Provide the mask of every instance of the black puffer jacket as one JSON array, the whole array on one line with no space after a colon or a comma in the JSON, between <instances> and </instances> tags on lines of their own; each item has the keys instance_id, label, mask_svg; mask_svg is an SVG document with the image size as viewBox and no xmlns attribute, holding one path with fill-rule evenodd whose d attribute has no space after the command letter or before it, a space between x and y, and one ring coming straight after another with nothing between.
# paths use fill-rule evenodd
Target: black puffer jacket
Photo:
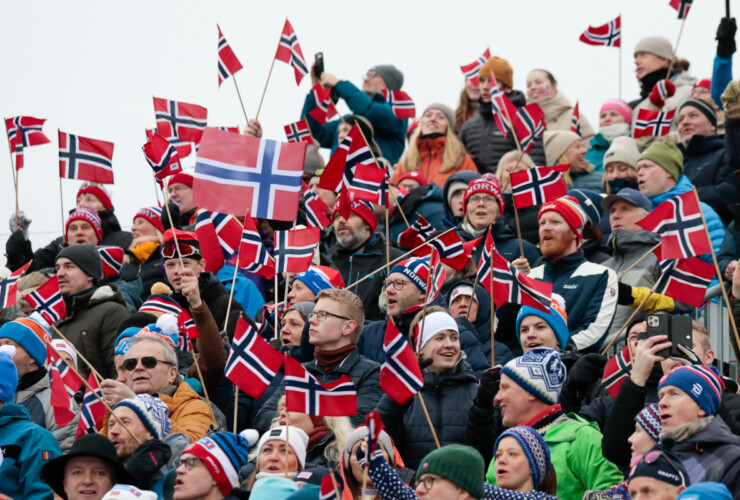
<instances>
[{"instance_id":1,"label":"black puffer jacket","mask_svg":"<svg viewBox=\"0 0 740 500\"><path fill-rule=\"evenodd\" d=\"M519 223L522 239L534 245L539 245L539 213L540 205L536 205L518 210ZM511 192L503 192L504 200L504 208L503 219L505 223L512 231L516 232L516 216L514 210L513 198Z\"/></svg>"},{"instance_id":2,"label":"black puffer jacket","mask_svg":"<svg viewBox=\"0 0 740 500\"><path fill-rule=\"evenodd\" d=\"M149 296L152 285L157 282L165 281L165 275L161 263L160 249L158 247L142 264L135 255L127 249L126 254L129 258L129 262L124 264L119 275L120 280L127 282L140 278L142 282L143 293L142 294L142 300L144 300Z\"/></svg>"},{"instance_id":3,"label":"black puffer jacket","mask_svg":"<svg viewBox=\"0 0 740 500\"><path fill-rule=\"evenodd\" d=\"M463 443L468 411L477 390L477 379L467 362L462 357L451 373L436 374L424 371L424 385L420 393L423 398L436 433L441 445ZM406 467L417 469L423 457L428 453L434 450L436 446L418 396L413 397L408 403L402 406L398 404L386 393L378 403L377 410L388 432L404 459Z\"/></svg>"}]
</instances>

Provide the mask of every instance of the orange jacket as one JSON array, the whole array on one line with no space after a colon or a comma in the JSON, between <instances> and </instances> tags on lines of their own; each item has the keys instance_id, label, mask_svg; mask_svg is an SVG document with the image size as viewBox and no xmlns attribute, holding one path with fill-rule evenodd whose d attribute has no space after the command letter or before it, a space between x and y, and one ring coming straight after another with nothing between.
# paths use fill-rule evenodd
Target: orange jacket
<instances>
[{"instance_id":1,"label":"orange jacket","mask_svg":"<svg viewBox=\"0 0 740 500\"><path fill-rule=\"evenodd\" d=\"M445 136L433 138L417 140L421 160L419 170L429 181L438 184L442 189L448 177L454 173L461 171L478 171L477 167L470 156L466 153L461 165L457 168L444 173L439 171L443 162L443 158L445 145ZM395 185L400 177L407 172L401 159L397 165L391 183Z\"/></svg>"}]
</instances>

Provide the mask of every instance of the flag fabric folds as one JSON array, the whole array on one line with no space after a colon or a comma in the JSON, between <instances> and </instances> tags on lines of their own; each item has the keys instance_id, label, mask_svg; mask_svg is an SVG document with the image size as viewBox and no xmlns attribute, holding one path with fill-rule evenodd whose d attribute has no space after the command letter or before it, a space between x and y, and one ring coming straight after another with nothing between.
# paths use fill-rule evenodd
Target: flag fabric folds
<instances>
[{"instance_id":1,"label":"flag fabric folds","mask_svg":"<svg viewBox=\"0 0 740 500\"><path fill-rule=\"evenodd\" d=\"M368 445L365 452L365 461L369 464L371 458L376 448L380 436L380 432L384 429L384 425L378 411L372 411L366 414L365 423L368 430Z\"/></svg>"},{"instance_id":2,"label":"flag fabric folds","mask_svg":"<svg viewBox=\"0 0 740 500\"><path fill-rule=\"evenodd\" d=\"M429 260L429 265L431 276L430 283L430 287L426 294L426 303L429 305L438 297L445 282L446 278L446 273L445 269L442 265L442 261L439 254L436 249L434 249ZM466 255L465 259L466 263L469 259Z\"/></svg>"},{"instance_id":3,"label":"flag fabric folds","mask_svg":"<svg viewBox=\"0 0 740 500\"><path fill-rule=\"evenodd\" d=\"M390 91L386 89L382 89L382 94L390 106L395 116L400 119L414 118L416 114L415 104L411 98L406 92L399 90Z\"/></svg>"},{"instance_id":4,"label":"flag fabric folds","mask_svg":"<svg viewBox=\"0 0 740 500\"><path fill-rule=\"evenodd\" d=\"M332 223L327 215L329 209L325 202L311 189L306 189L304 192L304 204L306 213L307 225L309 228L314 227L318 228L322 230L329 226Z\"/></svg>"},{"instance_id":5,"label":"flag fabric folds","mask_svg":"<svg viewBox=\"0 0 740 500\"><path fill-rule=\"evenodd\" d=\"M283 355L271 347L243 318L239 318L228 359L225 366L225 375L244 392L254 399L260 398L276 375L283 363Z\"/></svg>"},{"instance_id":6,"label":"flag fabric folds","mask_svg":"<svg viewBox=\"0 0 740 500\"><path fill-rule=\"evenodd\" d=\"M514 126L522 148L526 152L530 152L534 145L534 141L543 134L546 126L544 119L544 113L537 103L530 103L518 109L516 113L516 118L511 118L514 122Z\"/></svg>"},{"instance_id":7,"label":"flag fabric folds","mask_svg":"<svg viewBox=\"0 0 740 500\"><path fill-rule=\"evenodd\" d=\"M102 262L104 276L109 277L114 277L119 275L123 265L124 259L124 249L116 246L106 246L97 246L97 250Z\"/></svg>"},{"instance_id":8,"label":"flag fabric folds","mask_svg":"<svg viewBox=\"0 0 740 500\"><path fill-rule=\"evenodd\" d=\"M196 221L195 231L201 246L201 252L206 262L206 271L215 273L222 268L226 261L234 257L239 248L242 232L242 226L236 218L229 214L224 214L198 209Z\"/></svg>"},{"instance_id":9,"label":"flag fabric folds","mask_svg":"<svg viewBox=\"0 0 740 500\"><path fill-rule=\"evenodd\" d=\"M552 284L531 278L520 272L494 249L493 254L494 292L493 290L494 301L497 307L501 307L505 303L519 304L529 306L548 312L551 302Z\"/></svg>"},{"instance_id":10,"label":"flag fabric folds","mask_svg":"<svg viewBox=\"0 0 740 500\"><path fill-rule=\"evenodd\" d=\"M616 18L603 25L594 27L590 25L587 30L582 33L579 39L582 42L591 45L599 46L620 47L621 43L621 16L617 16Z\"/></svg>"},{"instance_id":11,"label":"flag fabric folds","mask_svg":"<svg viewBox=\"0 0 740 500\"><path fill-rule=\"evenodd\" d=\"M57 276L52 277L37 289L25 296L25 298L34 309L50 325L62 318L66 316L66 307L62 296L59 289L59 285Z\"/></svg>"},{"instance_id":12,"label":"flag fabric folds","mask_svg":"<svg viewBox=\"0 0 740 500\"><path fill-rule=\"evenodd\" d=\"M17 286L18 282L31 263L29 262L9 275L8 277L0 281L0 309L2 309L13 306L17 303Z\"/></svg>"},{"instance_id":13,"label":"flag fabric folds","mask_svg":"<svg viewBox=\"0 0 740 500\"><path fill-rule=\"evenodd\" d=\"M244 226L242 231L237 266L242 269L259 275L267 279L273 279L275 272L275 266L273 258L267 251L262 241L251 217L247 214L244 221Z\"/></svg>"},{"instance_id":14,"label":"flag fabric folds","mask_svg":"<svg viewBox=\"0 0 740 500\"><path fill-rule=\"evenodd\" d=\"M343 189L350 189L357 165L379 168L377 165L360 129L356 124L350 131L336 150L330 159L320 179L319 187L339 192Z\"/></svg>"},{"instance_id":15,"label":"flag fabric folds","mask_svg":"<svg viewBox=\"0 0 740 500\"><path fill-rule=\"evenodd\" d=\"M199 143L207 123L207 109L199 105L153 97L154 107L157 124L157 132L170 142L174 137L182 141L192 143ZM181 154L183 158L187 154Z\"/></svg>"},{"instance_id":16,"label":"flag fabric folds","mask_svg":"<svg viewBox=\"0 0 740 500\"><path fill-rule=\"evenodd\" d=\"M78 376L73 372L69 368L56 352L52 349L51 345L47 342L47 357L49 364L48 368L51 388L50 404L53 410L54 419L56 424L61 427L68 425L76 417L75 407L73 396L82 383Z\"/></svg>"},{"instance_id":17,"label":"flag fabric folds","mask_svg":"<svg viewBox=\"0 0 740 500\"><path fill-rule=\"evenodd\" d=\"M655 110L639 109L633 134L634 138L638 138L648 136L653 136L657 137L667 135L670 129L676 110L662 111Z\"/></svg>"},{"instance_id":18,"label":"flag fabric folds","mask_svg":"<svg viewBox=\"0 0 740 500\"><path fill-rule=\"evenodd\" d=\"M410 227L404 230L399 236L397 241L400 245L409 249L412 249L426 242L431 236L434 231L432 226L424 217L419 214L415 220L411 223Z\"/></svg>"},{"instance_id":19,"label":"flag fabric folds","mask_svg":"<svg viewBox=\"0 0 740 500\"><path fill-rule=\"evenodd\" d=\"M654 292L666 295L696 307L700 307L704 302L707 288L713 277L715 272L714 266L695 257L684 259L668 259L660 263L662 273Z\"/></svg>"},{"instance_id":20,"label":"flag fabric folds","mask_svg":"<svg viewBox=\"0 0 740 500\"><path fill-rule=\"evenodd\" d=\"M105 184L114 184L112 161L114 143L84 137L59 131L59 172L60 178L84 180Z\"/></svg>"},{"instance_id":21,"label":"flag fabric folds","mask_svg":"<svg viewBox=\"0 0 740 500\"><path fill-rule=\"evenodd\" d=\"M222 33L220 27L218 27L218 77L219 87L224 80L233 75L238 71L242 69L242 66L228 43Z\"/></svg>"},{"instance_id":22,"label":"flag fabric folds","mask_svg":"<svg viewBox=\"0 0 740 500\"><path fill-rule=\"evenodd\" d=\"M304 118L296 122L283 126L288 142L305 142L312 144L310 131L305 118Z\"/></svg>"},{"instance_id":23,"label":"flag fabric folds","mask_svg":"<svg viewBox=\"0 0 740 500\"><path fill-rule=\"evenodd\" d=\"M282 231L275 231L275 260L276 272L281 273L285 272L298 273L305 271L310 267L312 258L320 237L320 232L318 228L301 229Z\"/></svg>"},{"instance_id":24,"label":"flag fabric folds","mask_svg":"<svg viewBox=\"0 0 740 500\"><path fill-rule=\"evenodd\" d=\"M434 249L438 253L441 261L458 271L463 269L467 263L469 259L465 254L463 243L458 234L454 231L449 231L436 239L431 241L426 245L417 249L412 253L419 257L426 257L433 253Z\"/></svg>"},{"instance_id":25,"label":"flag fabric folds","mask_svg":"<svg viewBox=\"0 0 740 500\"><path fill-rule=\"evenodd\" d=\"M373 204L389 206L389 174L387 168L381 169L374 166L356 165L352 179L348 187L349 201L358 201L363 200Z\"/></svg>"},{"instance_id":26,"label":"flag fabric folds","mask_svg":"<svg viewBox=\"0 0 740 500\"><path fill-rule=\"evenodd\" d=\"M331 88L323 88L320 83L317 83L312 87L311 92L314 98L316 106L309 112L309 115L322 125L325 125L328 120L338 113L331 99Z\"/></svg>"},{"instance_id":27,"label":"flag fabric folds","mask_svg":"<svg viewBox=\"0 0 740 500\"><path fill-rule=\"evenodd\" d=\"M628 345L614 356L608 360L605 366L602 381L603 385L614 399L617 397L620 388L625 379L630 375L632 366L631 361L630 346Z\"/></svg>"},{"instance_id":28,"label":"flag fabric folds","mask_svg":"<svg viewBox=\"0 0 740 500\"><path fill-rule=\"evenodd\" d=\"M164 139L166 139L175 149L180 159L184 158L190 155L192 151L192 147L191 143L183 140L176 137L168 137ZM145 129L145 133L148 140L151 140L153 136L157 133L155 129Z\"/></svg>"},{"instance_id":29,"label":"flag fabric folds","mask_svg":"<svg viewBox=\"0 0 740 500\"><path fill-rule=\"evenodd\" d=\"M477 58L474 62L460 66L460 68L466 80L470 80L472 85L478 86L478 74L480 69L490 57L490 50L491 49L487 48L482 55Z\"/></svg>"},{"instance_id":30,"label":"flag fabric folds","mask_svg":"<svg viewBox=\"0 0 740 500\"><path fill-rule=\"evenodd\" d=\"M80 415L76 435L76 439L85 434L94 434L99 432L103 426L106 409L104 405L98 397L102 398L102 392L93 373L90 373L88 379L88 386L94 390L86 389L80 409Z\"/></svg>"},{"instance_id":31,"label":"flag fabric folds","mask_svg":"<svg viewBox=\"0 0 740 500\"><path fill-rule=\"evenodd\" d=\"M142 148L147 160L154 172L154 176L160 184L168 177L182 171L182 169L176 148L166 139L157 133L153 133L150 139Z\"/></svg>"},{"instance_id":32,"label":"flag fabric folds","mask_svg":"<svg viewBox=\"0 0 740 500\"><path fill-rule=\"evenodd\" d=\"M567 195L567 188L563 174L568 169L569 165L560 165L552 167L535 167L511 173L510 178L513 201L517 209L540 205L558 198Z\"/></svg>"},{"instance_id":33,"label":"flag fabric folds","mask_svg":"<svg viewBox=\"0 0 740 500\"><path fill-rule=\"evenodd\" d=\"M18 170L24 167L24 148L37 145L45 144L51 142L48 138L42 131L45 120L27 116L18 116L5 119L6 129L11 153L15 153L15 169Z\"/></svg>"},{"instance_id":34,"label":"flag fabric folds","mask_svg":"<svg viewBox=\"0 0 740 500\"><path fill-rule=\"evenodd\" d=\"M285 379L286 411L292 411L317 416L354 416L357 411L357 396L355 388L349 376L343 375L334 382L324 385L320 383L294 358L287 356L284 361Z\"/></svg>"},{"instance_id":35,"label":"flag fabric folds","mask_svg":"<svg viewBox=\"0 0 740 500\"><path fill-rule=\"evenodd\" d=\"M294 70L296 82L299 86L302 79L309 71L304 58L296 35L290 22L286 19L283 30L281 35L280 42L275 58L292 66Z\"/></svg>"},{"instance_id":36,"label":"flag fabric folds","mask_svg":"<svg viewBox=\"0 0 740 500\"><path fill-rule=\"evenodd\" d=\"M573 109L571 123L571 131L577 134L582 138L579 110L579 102L577 101Z\"/></svg>"}]
</instances>

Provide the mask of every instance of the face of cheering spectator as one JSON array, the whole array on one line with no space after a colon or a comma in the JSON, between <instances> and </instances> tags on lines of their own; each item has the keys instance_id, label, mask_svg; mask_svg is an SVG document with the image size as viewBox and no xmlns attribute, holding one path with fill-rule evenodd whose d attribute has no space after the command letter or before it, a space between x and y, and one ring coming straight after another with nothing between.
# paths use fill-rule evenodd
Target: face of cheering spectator
<instances>
[{"instance_id":1,"label":"face of cheering spectator","mask_svg":"<svg viewBox=\"0 0 740 500\"><path fill-rule=\"evenodd\" d=\"M707 415L688 394L682 390L672 385L668 385L662 387L659 391L659 400L658 404L661 420L663 427L663 432L669 431L679 426L694 420L705 417Z\"/></svg>"},{"instance_id":2,"label":"face of cheering spectator","mask_svg":"<svg viewBox=\"0 0 740 500\"><path fill-rule=\"evenodd\" d=\"M565 155L570 166L569 171L572 172L580 172L588 170L588 163L585 159L587 149L581 140L577 140L567 149Z\"/></svg>"},{"instance_id":3,"label":"face of cheering spectator","mask_svg":"<svg viewBox=\"0 0 740 500\"><path fill-rule=\"evenodd\" d=\"M362 91L372 96L381 92L382 90L387 88L386 83L377 71L370 69L364 76L362 87Z\"/></svg>"},{"instance_id":4,"label":"face of cheering spectator","mask_svg":"<svg viewBox=\"0 0 740 500\"><path fill-rule=\"evenodd\" d=\"M450 208L453 216L459 217L463 215L462 201L464 196L465 188L455 190L450 198Z\"/></svg>"},{"instance_id":5,"label":"face of cheering spectator","mask_svg":"<svg viewBox=\"0 0 740 500\"><path fill-rule=\"evenodd\" d=\"M136 217L133 221L131 231L133 238L132 247L143 242L150 242L159 241L156 227L142 217Z\"/></svg>"},{"instance_id":6,"label":"face of cheering spectator","mask_svg":"<svg viewBox=\"0 0 740 500\"><path fill-rule=\"evenodd\" d=\"M87 222L79 220L74 220L69 225L67 229L67 240L70 245L90 243L88 244L98 245L99 241L96 233L92 225Z\"/></svg>"},{"instance_id":7,"label":"face of cheering spectator","mask_svg":"<svg viewBox=\"0 0 740 500\"><path fill-rule=\"evenodd\" d=\"M413 306L421 303L425 300L426 296L412 281L403 274L396 272L389 275L385 282L385 290L387 302L388 315L398 319L404 311Z\"/></svg>"},{"instance_id":8,"label":"face of cheering spectator","mask_svg":"<svg viewBox=\"0 0 740 500\"><path fill-rule=\"evenodd\" d=\"M607 181L612 181L621 178L629 178L635 176L630 166L622 162L609 162L604 168L604 174Z\"/></svg>"},{"instance_id":9,"label":"face of cheering spectator","mask_svg":"<svg viewBox=\"0 0 740 500\"><path fill-rule=\"evenodd\" d=\"M88 456L79 456L69 460L65 467L64 473L63 486L68 500L99 500L114 486L113 473L109 465L99 458Z\"/></svg>"},{"instance_id":10,"label":"face of cheering spectator","mask_svg":"<svg viewBox=\"0 0 740 500\"><path fill-rule=\"evenodd\" d=\"M421 186L421 184L417 181L416 180L411 178L407 178L398 183L398 187L402 188L409 192Z\"/></svg>"},{"instance_id":11,"label":"face of cheering spectator","mask_svg":"<svg viewBox=\"0 0 740 500\"><path fill-rule=\"evenodd\" d=\"M472 323L476 322L479 307L477 301L472 300L470 296L460 294L451 302L449 309L450 315L454 318L461 316L467 316L468 320Z\"/></svg>"},{"instance_id":12,"label":"face of cheering spectator","mask_svg":"<svg viewBox=\"0 0 740 500\"><path fill-rule=\"evenodd\" d=\"M299 464L295 454L291 448L283 441L279 440L268 440L258 452L256 472L265 472L275 474L298 471Z\"/></svg>"},{"instance_id":13,"label":"face of cheering spectator","mask_svg":"<svg viewBox=\"0 0 740 500\"><path fill-rule=\"evenodd\" d=\"M174 488L174 494L173 498L176 500L191 500L207 498L214 493L219 493L216 483L202 460L189 453L184 453L181 457L179 465L176 469L176 482Z\"/></svg>"},{"instance_id":14,"label":"face of cheering spectator","mask_svg":"<svg viewBox=\"0 0 740 500\"><path fill-rule=\"evenodd\" d=\"M439 133L437 134L445 134L448 127L448 121L444 112L438 109L430 108L421 116L421 134L424 135Z\"/></svg>"},{"instance_id":15,"label":"face of cheering spectator","mask_svg":"<svg viewBox=\"0 0 740 500\"><path fill-rule=\"evenodd\" d=\"M634 57L635 67L635 73L638 80L641 80L644 76L653 72L661 68L667 68L669 64L669 61L651 53L645 52L637 52Z\"/></svg>"},{"instance_id":16,"label":"face of cheering spectator","mask_svg":"<svg viewBox=\"0 0 740 500\"><path fill-rule=\"evenodd\" d=\"M647 211L641 207L622 199L613 202L609 208L610 222L612 230L624 230L637 231L643 229L635 223L647 216Z\"/></svg>"},{"instance_id":17,"label":"face of cheering spectator","mask_svg":"<svg viewBox=\"0 0 740 500\"><path fill-rule=\"evenodd\" d=\"M547 97L558 91L556 85L551 82L548 76L544 71L534 70L529 73L526 80L526 89L528 100L532 101L546 97Z\"/></svg>"},{"instance_id":18,"label":"face of cheering spectator","mask_svg":"<svg viewBox=\"0 0 740 500\"><path fill-rule=\"evenodd\" d=\"M432 359L433 363L426 369L431 372L440 374L451 372L460 358L460 344L459 333L452 330L446 330L439 333L429 340L423 347L421 352L423 359Z\"/></svg>"},{"instance_id":19,"label":"face of cheering spectator","mask_svg":"<svg viewBox=\"0 0 740 500\"><path fill-rule=\"evenodd\" d=\"M491 93L490 95L491 88L491 76L479 76L479 83L478 88L479 86L480 99L484 102L491 102Z\"/></svg>"},{"instance_id":20,"label":"face of cheering spectator","mask_svg":"<svg viewBox=\"0 0 740 500\"><path fill-rule=\"evenodd\" d=\"M520 324L519 334L523 352L539 347L545 347L555 349L560 349L559 343L554 331L544 319L534 315L530 315L523 318Z\"/></svg>"},{"instance_id":21,"label":"face of cheering spectator","mask_svg":"<svg viewBox=\"0 0 740 500\"><path fill-rule=\"evenodd\" d=\"M542 214L539 221L539 232L541 251L543 255L554 260L557 260L576 251L577 250L576 235L572 228L568 225L563 217L554 211L549 211Z\"/></svg>"},{"instance_id":22,"label":"face of cheering spectator","mask_svg":"<svg viewBox=\"0 0 740 500\"><path fill-rule=\"evenodd\" d=\"M499 205L494 195L483 192L479 192L472 195L467 199L466 218L475 230L480 230L486 228L491 224L496 223L501 215Z\"/></svg>"},{"instance_id":23,"label":"face of cheering spectator","mask_svg":"<svg viewBox=\"0 0 740 500\"><path fill-rule=\"evenodd\" d=\"M168 185L168 193L170 198L178 207L181 214L189 211L194 207L192 199L193 195L192 188L184 184L178 183Z\"/></svg>"},{"instance_id":24,"label":"face of cheering spectator","mask_svg":"<svg viewBox=\"0 0 740 500\"><path fill-rule=\"evenodd\" d=\"M323 350L329 350L341 348L351 343L350 336L354 331L357 325L355 321L350 319L343 304L332 299L322 298L316 303L313 314L309 319L309 342L313 345ZM322 321L319 320L320 313L326 313L326 318Z\"/></svg>"},{"instance_id":25,"label":"face of cheering spectator","mask_svg":"<svg viewBox=\"0 0 740 500\"><path fill-rule=\"evenodd\" d=\"M694 106L686 106L679 112L678 127L679 134L684 145L688 145L691 139L694 135L707 136L713 135L716 131L716 127L712 125L708 118Z\"/></svg>"},{"instance_id":26,"label":"face of cheering spectator","mask_svg":"<svg viewBox=\"0 0 740 500\"><path fill-rule=\"evenodd\" d=\"M315 299L315 295L313 291L306 285L301 281L297 279L294 279L291 285L291 290L287 296L288 301L291 306L299 302L306 301L312 301Z\"/></svg>"},{"instance_id":27,"label":"face of cheering spectator","mask_svg":"<svg viewBox=\"0 0 740 500\"><path fill-rule=\"evenodd\" d=\"M176 292L181 292L182 288L181 282L182 280L181 273L183 268L181 267L179 258L175 257L164 261L164 268L167 279ZM199 277L200 273L205 269L205 260L202 259L198 260L186 257L183 257L182 261L185 268L193 271L196 277Z\"/></svg>"},{"instance_id":28,"label":"face of cheering spectator","mask_svg":"<svg viewBox=\"0 0 740 500\"><path fill-rule=\"evenodd\" d=\"M532 410L531 403L535 401L535 397L530 394L506 375L501 375L501 380L499 390L494 399L494 402L499 404L501 411L503 424L508 427L518 425L527 419Z\"/></svg>"},{"instance_id":29,"label":"face of cheering spectator","mask_svg":"<svg viewBox=\"0 0 740 500\"><path fill-rule=\"evenodd\" d=\"M516 439L510 436L505 436L499 443L495 457L495 468L496 482L497 486L511 490L523 492L528 492L534 490L533 477L532 471L526 455L519 444Z\"/></svg>"},{"instance_id":30,"label":"face of cheering spectator","mask_svg":"<svg viewBox=\"0 0 740 500\"><path fill-rule=\"evenodd\" d=\"M629 492L633 500L675 500L681 492L685 489L685 486L677 487L654 478L641 476L631 479L628 486Z\"/></svg>"},{"instance_id":31,"label":"face of cheering spectator","mask_svg":"<svg viewBox=\"0 0 740 500\"><path fill-rule=\"evenodd\" d=\"M647 159L638 160L637 167L637 175L638 185L640 192L649 198L665 192L676 185L676 182L670 174L656 163Z\"/></svg>"},{"instance_id":32,"label":"face of cheering spectator","mask_svg":"<svg viewBox=\"0 0 740 500\"><path fill-rule=\"evenodd\" d=\"M7 345L11 345L16 348L16 352L12 360L16 367L19 378L28 373L37 370L39 367L34 359L29 355L27 351L16 342L8 338L0 338L0 346ZM73 364L67 366L74 366Z\"/></svg>"},{"instance_id":33,"label":"face of cheering spectator","mask_svg":"<svg viewBox=\"0 0 740 500\"><path fill-rule=\"evenodd\" d=\"M627 123L623 115L617 111L613 109L606 109L600 113L599 118L599 126L604 127L621 123Z\"/></svg>"},{"instance_id":34,"label":"face of cheering spectator","mask_svg":"<svg viewBox=\"0 0 740 500\"><path fill-rule=\"evenodd\" d=\"M167 359L164 346L156 342L148 341L142 341L130 347L129 351L125 355L125 360L136 359L137 363L133 370L127 370L127 385L137 394L146 394L153 395L175 382L177 374L177 366L173 366ZM142 357L153 357L157 360L157 364L152 368L143 367Z\"/></svg>"},{"instance_id":35,"label":"face of cheering spectator","mask_svg":"<svg viewBox=\"0 0 740 500\"><path fill-rule=\"evenodd\" d=\"M90 193L82 193L77 198L77 208L87 205L88 206L92 206L98 212L104 211L105 209L101 201L94 195Z\"/></svg>"},{"instance_id":36,"label":"face of cheering spectator","mask_svg":"<svg viewBox=\"0 0 740 500\"><path fill-rule=\"evenodd\" d=\"M635 430L628 439L631 447L631 460L638 456L643 454L650 450L655 444L655 442L649 434L645 431L641 425L635 422Z\"/></svg>"},{"instance_id":37,"label":"face of cheering spectator","mask_svg":"<svg viewBox=\"0 0 740 500\"><path fill-rule=\"evenodd\" d=\"M477 102L480 97L480 90L478 86L473 84L471 81L466 79L466 91L468 99L472 102Z\"/></svg>"},{"instance_id":38,"label":"face of cheering spectator","mask_svg":"<svg viewBox=\"0 0 740 500\"><path fill-rule=\"evenodd\" d=\"M291 345L298 346L300 345L302 332L305 324L305 320L299 311L295 310L291 310L281 317L281 328L280 337L283 345Z\"/></svg>"},{"instance_id":39,"label":"face of cheering spectator","mask_svg":"<svg viewBox=\"0 0 740 500\"><path fill-rule=\"evenodd\" d=\"M309 188L318 195L321 200L331 209L336 201L336 195L333 191L321 188L319 185L320 181L320 177L314 176L309 181ZM338 125L341 129L342 124Z\"/></svg>"},{"instance_id":40,"label":"face of cheering spectator","mask_svg":"<svg viewBox=\"0 0 740 500\"><path fill-rule=\"evenodd\" d=\"M138 447L140 443L135 439L138 438L142 443L154 438L146 429L140 419L134 411L127 407L122 406L113 410L113 417L109 419L109 423L108 438L115 447L118 458L123 462L127 461Z\"/></svg>"},{"instance_id":41,"label":"face of cheering spectator","mask_svg":"<svg viewBox=\"0 0 740 500\"><path fill-rule=\"evenodd\" d=\"M69 259L65 257L58 258L55 265L56 269L56 275L58 279L60 291L62 295L67 295L74 294L87 289L93 286L93 278L88 275Z\"/></svg>"},{"instance_id":42,"label":"face of cheering spectator","mask_svg":"<svg viewBox=\"0 0 740 500\"><path fill-rule=\"evenodd\" d=\"M335 233L337 240L342 247L349 249L354 249L359 247L369 238L370 234L367 224L356 214L352 212L349 219L345 219L338 211L335 215L333 223Z\"/></svg>"}]
</instances>

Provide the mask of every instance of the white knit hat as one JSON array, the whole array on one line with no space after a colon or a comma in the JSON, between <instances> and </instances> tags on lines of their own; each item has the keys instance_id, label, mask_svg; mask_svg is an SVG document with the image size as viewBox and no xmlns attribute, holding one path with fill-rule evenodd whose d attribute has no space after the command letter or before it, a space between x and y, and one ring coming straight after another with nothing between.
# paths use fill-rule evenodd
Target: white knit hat
<instances>
[{"instance_id":1,"label":"white knit hat","mask_svg":"<svg viewBox=\"0 0 740 500\"><path fill-rule=\"evenodd\" d=\"M305 468L306 451L309 439L307 434L301 429L296 427L291 426L288 435L288 444L297 458L302 468ZM260 439L258 445L258 455L264 445L269 441L276 440L286 442L286 430L287 426L278 426L264 433Z\"/></svg>"},{"instance_id":2,"label":"white knit hat","mask_svg":"<svg viewBox=\"0 0 740 500\"><path fill-rule=\"evenodd\" d=\"M621 162L636 170L636 165L640 154L636 142L632 137L621 136L614 139L604 155L603 162L604 167L613 162Z\"/></svg>"},{"instance_id":3,"label":"white knit hat","mask_svg":"<svg viewBox=\"0 0 740 500\"><path fill-rule=\"evenodd\" d=\"M430 340L439 333L443 331L451 330L459 333L459 328L453 317L446 312L438 311L427 315L418 322L415 329L415 333L417 340L419 330L421 330L422 324L424 329L421 336L421 344L420 349L423 349L428 342Z\"/></svg>"},{"instance_id":4,"label":"white knit hat","mask_svg":"<svg viewBox=\"0 0 740 500\"><path fill-rule=\"evenodd\" d=\"M145 490L141 490L133 486L122 484L117 484L103 496L102 500L157 500L157 494L151 491Z\"/></svg>"}]
</instances>

